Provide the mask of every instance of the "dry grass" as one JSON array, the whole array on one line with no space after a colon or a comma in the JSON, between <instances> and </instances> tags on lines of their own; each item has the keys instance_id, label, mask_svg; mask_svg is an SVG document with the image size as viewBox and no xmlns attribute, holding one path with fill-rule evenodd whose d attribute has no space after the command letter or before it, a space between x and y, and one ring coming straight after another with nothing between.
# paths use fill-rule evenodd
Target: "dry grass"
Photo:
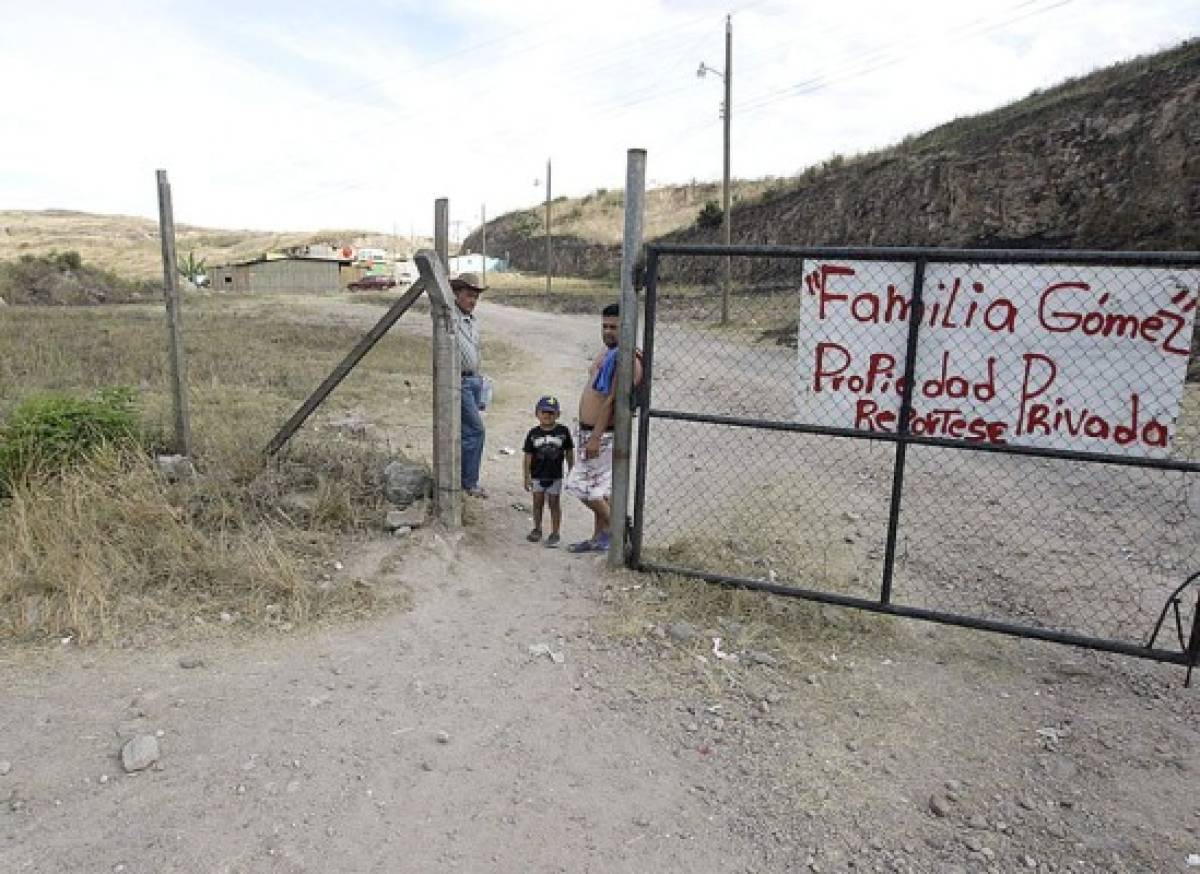
<instances>
[{"instance_id":1,"label":"dry grass","mask_svg":"<svg viewBox=\"0 0 1200 874\"><path fill-rule=\"evenodd\" d=\"M388 459L400 453L420 457L428 443L430 398L428 338L389 335L357 368L275 464L264 468L261 446L362 334L365 328L314 317L280 300L245 302L236 307L211 299L190 304L184 317L197 479L169 486L145 457L103 455L63 476L20 489L0 509L0 637L72 636L83 641L126 636L146 627L178 628L216 621L222 612L240 617L239 622L282 627L364 610L374 598L365 587L323 581L320 564L341 537L375 527L384 513L380 472ZM0 420L26 394L49 390L85 393L99 386L130 385L138 391L143 421L165 434L169 420L164 319L157 307L128 306L81 309L8 307L0 324L0 347L19 352L0 359ZM373 439L351 440L319 423L344 414L351 405L373 424Z\"/></svg>"},{"instance_id":2,"label":"dry grass","mask_svg":"<svg viewBox=\"0 0 1200 874\"><path fill-rule=\"evenodd\" d=\"M322 379L364 333L362 326L300 319L296 306L285 300L260 299L233 307L218 299L190 301L183 318L189 385L198 441L234 420L240 427L239 443L262 446L272 430ZM148 415L165 422L168 379L165 320L160 306L128 306L81 309L8 307L0 324L0 347L18 350L18 354L0 357L0 416L23 394L48 390L89 390L108 385L127 385L136 388L145 400ZM326 404L327 415L347 405L373 403L387 420L397 382L408 381L406 395L430 397L429 342L412 340L393 334L379 343Z\"/></svg>"},{"instance_id":3,"label":"dry grass","mask_svg":"<svg viewBox=\"0 0 1200 874\"><path fill-rule=\"evenodd\" d=\"M863 638L882 639L896 634L895 622L888 617L755 591L710 583L689 577L661 574L651 576L628 574L622 578L628 582L611 587L607 597L613 607L605 630L619 640L658 639L673 648L677 656L698 661L716 683L723 663L714 652L714 638L720 638L720 651L741 661L754 661L762 652L783 666L803 671L821 664L829 666L829 656L848 649ZM674 641L669 633L672 624L683 621L692 626L697 636L685 641Z\"/></svg>"},{"instance_id":4,"label":"dry grass","mask_svg":"<svg viewBox=\"0 0 1200 874\"><path fill-rule=\"evenodd\" d=\"M581 198L563 198L555 201L552 207L552 222L555 235L567 235L607 244L621 244L624 216L624 194L622 190L598 189ZM686 184L651 188L646 193L645 238L650 240L692 225L704 204L709 201L721 202L721 186L719 182L693 182ZM731 200L735 204L756 199L779 184L778 180L769 177L764 179L731 181ZM543 221L543 210L533 206L529 211L539 221ZM536 230L533 235L538 236L542 231Z\"/></svg>"},{"instance_id":5,"label":"dry grass","mask_svg":"<svg viewBox=\"0 0 1200 874\"><path fill-rule=\"evenodd\" d=\"M487 299L498 303L542 311L572 313L596 313L605 305L619 299L620 288L610 281L569 277L552 277L552 292L548 297L545 290L545 277L533 274L514 272L501 273L489 273Z\"/></svg>"},{"instance_id":6,"label":"dry grass","mask_svg":"<svg viewBox=\"0 0 1200 874\"><path fill-rule=\"evenodd\" d=\"M712 653L713 637L721 637L724 652L769 651L780 661L805 669L864 637L887 637L895 634L895 624L887 617L749 589L709 583L689 577L661 573L649 587L641 576L630 584L619 586L613 631L624 638L661 637L673 621L685 620L699 632L697 638L676 648L688 657L703 656L711 668L717 660ZM878 568L867 555L868 544L863 538L851 543L838 536L834 543L810 526L798 525L782 529L765 525L758 506L787 506L795 497L784 484L767 489L748 485L745 494L723 493L720 511L703 508L699 517L686 516L687 535L674 534L663 545L644 547L644 559L655 564L862 597L871 597ZM841 505L831 499L824 504L832 509Z\"/></svg>"},{"instance_id":7,"label":"dry grass","mask_svg":"<svg viewBox=\"0 0 1200 874\"><path fill-rule=\"evenodd\" d=\"M553 276L550 296L546 295L544 275L515 272L489 273L487 299L498 303L542 311L597 314L605 305L619 301L620 291L618 283L609 280ZM660 313L670 318L677 314L690 319L699 310L716 312L719 305L719 289L692 285L674 284L664 289L660 299ZM703 318L710 319L707 312Z\"/></svg>"},{"instance_id":8,"label":"dry grass","mask_svg":"<svg viewBox=\"0 0 1200 874\"><path fill-rule=\"evenodd\" d=\"M339 592L330 597L306 583L302 563L284 544L276 527L261 520L236 533L230 526L204 526L187 513L187 501L163 480L146 457L102 455L88 465L18 490L0 517L0 637L70 636L82 642L108 638L121 631L149 624L179 622L189 616L217 620L222 612L282 623L307 621L334 601L346 607L357 593Z\"/></svg>"}]
</instances>

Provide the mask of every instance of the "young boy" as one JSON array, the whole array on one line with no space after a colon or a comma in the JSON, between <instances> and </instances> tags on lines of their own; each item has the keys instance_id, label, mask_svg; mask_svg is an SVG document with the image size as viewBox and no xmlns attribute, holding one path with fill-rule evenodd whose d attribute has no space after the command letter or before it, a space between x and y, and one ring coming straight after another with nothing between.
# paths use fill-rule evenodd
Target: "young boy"
<instances>
[{"instance_id":1,"label":"young boy","mask_svg":"<svg viewBox=\"0 0 1200 874\"><path fill-rule=\"evenodd\" d=\"M564 458L569 471L575 465L574 446L570 430L557 422L560 412L559 402L554 396L542 396L534 408L539 424L529 431L524 441L524 488L533 493L533 507L534 527L525 539L536 544L542 537L542 522L544 505L548 500L553 532L547 537L545 545L552 548L560 543L561 498Z\"/></svg>"}]
</instances>

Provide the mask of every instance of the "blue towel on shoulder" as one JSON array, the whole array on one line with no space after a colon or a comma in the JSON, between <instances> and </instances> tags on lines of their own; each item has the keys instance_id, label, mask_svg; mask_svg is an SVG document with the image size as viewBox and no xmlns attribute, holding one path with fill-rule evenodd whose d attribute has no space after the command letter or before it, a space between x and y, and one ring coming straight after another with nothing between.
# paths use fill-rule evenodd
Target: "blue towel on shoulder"
<instances>
[{"instance_id":1,"label":"blue towel on shoulder","mask_svg":"<svg viewBox=\"0 0 1200 874\"><path fill-rule=\"evenodd\" d=\"M604 360L597 373L592 385L593 389L601 394L608 394L612 391L615 378L615 372L618 354L618 348L612 348L607 352Z\"/></svg>"}]
</instances>

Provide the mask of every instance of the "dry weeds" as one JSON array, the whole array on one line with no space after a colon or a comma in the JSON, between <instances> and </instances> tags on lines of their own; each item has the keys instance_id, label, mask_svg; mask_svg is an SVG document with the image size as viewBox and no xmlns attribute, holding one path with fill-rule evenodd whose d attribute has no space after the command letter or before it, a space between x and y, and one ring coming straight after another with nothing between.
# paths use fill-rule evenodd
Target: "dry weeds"
<instances>
[{"instance_id":1,"label":"dry weeds","mask_svg":"<svg viewBox=\"0 0 1200 874\"><path fill-rule=\"evenodd\" d=\"M70 636L82 642L110 638L122 629L192 616L218 621L221 612L263 618L272 604L271 617L280 622L303 622L321 610L322 594L305 583L301 563L283 547L274 527L261 521L238 533L225 526L210 529L195 523L147 458L107 454L88 465L17 490L0 518L0 567L4 572L0 591L0 629L6 637Z\"/></svg>"},{"instance_id":2,"label":"dry weeds","mask_svg":"<svg viewBox=\"0 0 1200 874\"><path fill-rule=\"evenodd\" d=\"M265 467L261 449L275 430L363 333L361 327L304 320L283 301L244 302L234 309L211 299L188 306L185 328L197 479L168 485L148 458L107 453L78 468L18 490L0 509L0 638L72 637L85 642L123 637L147 627L178 628L221 622L221 613L238 621L280 628L365 610L376 596L366 586L322 580L321 563L339 537L374 528L383 516L382 469L391 456L422 453L407 427L427 432L430 403L429 345L426 337L389 336L367 357L275 463ZM163 316L155 306L80 310L9 307L0 326L0 346L20 352L0 359L0 418L28 393L47 390L84 392L106 385L131 385L138 391L144 421L166 434L170 416ZM345 413L347 403L363 408L375 425L371 438L355 440L320 423Z\"/></svg>"},{"instance_id":3,"label":"dry weeds","mask_svg":"<svg viewBox=\"0 0 1200 874\"><path fill-rule=\"evenodd\" d=\"M630 575L610 590L614 608L608 630L618 638L630 639L664 635L674 622L686 621L698 632L695 638L675 645L680 655L690 658L701 656L710 664L719 660L713 656L714 637L722 638L721 650L728 653L752 651L771 653L778 661L802 670L820 661L824 655L845 648L853 639L892 637L896 625L885 617L729 585L718 585L689 577L670 574L650 575Z\"/></svg>"}]
</instances>

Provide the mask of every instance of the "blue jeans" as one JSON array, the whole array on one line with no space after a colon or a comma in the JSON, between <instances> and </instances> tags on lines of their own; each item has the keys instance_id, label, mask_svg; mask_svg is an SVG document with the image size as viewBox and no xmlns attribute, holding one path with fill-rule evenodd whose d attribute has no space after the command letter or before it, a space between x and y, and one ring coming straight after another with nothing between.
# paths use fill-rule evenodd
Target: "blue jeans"
<instances>
[{"instance_id":1,"label":"blue jeans","mask_svg":"<svg viewBox=\"0 0 1200 874\"><path fill-rule=\"evenodd\" d=\"M485 429L480 409L483 380L481 376L468 376L461 379L461 485L464 490L472 490L478 488L485 435Z\"/></svg>"}]
</instances>

